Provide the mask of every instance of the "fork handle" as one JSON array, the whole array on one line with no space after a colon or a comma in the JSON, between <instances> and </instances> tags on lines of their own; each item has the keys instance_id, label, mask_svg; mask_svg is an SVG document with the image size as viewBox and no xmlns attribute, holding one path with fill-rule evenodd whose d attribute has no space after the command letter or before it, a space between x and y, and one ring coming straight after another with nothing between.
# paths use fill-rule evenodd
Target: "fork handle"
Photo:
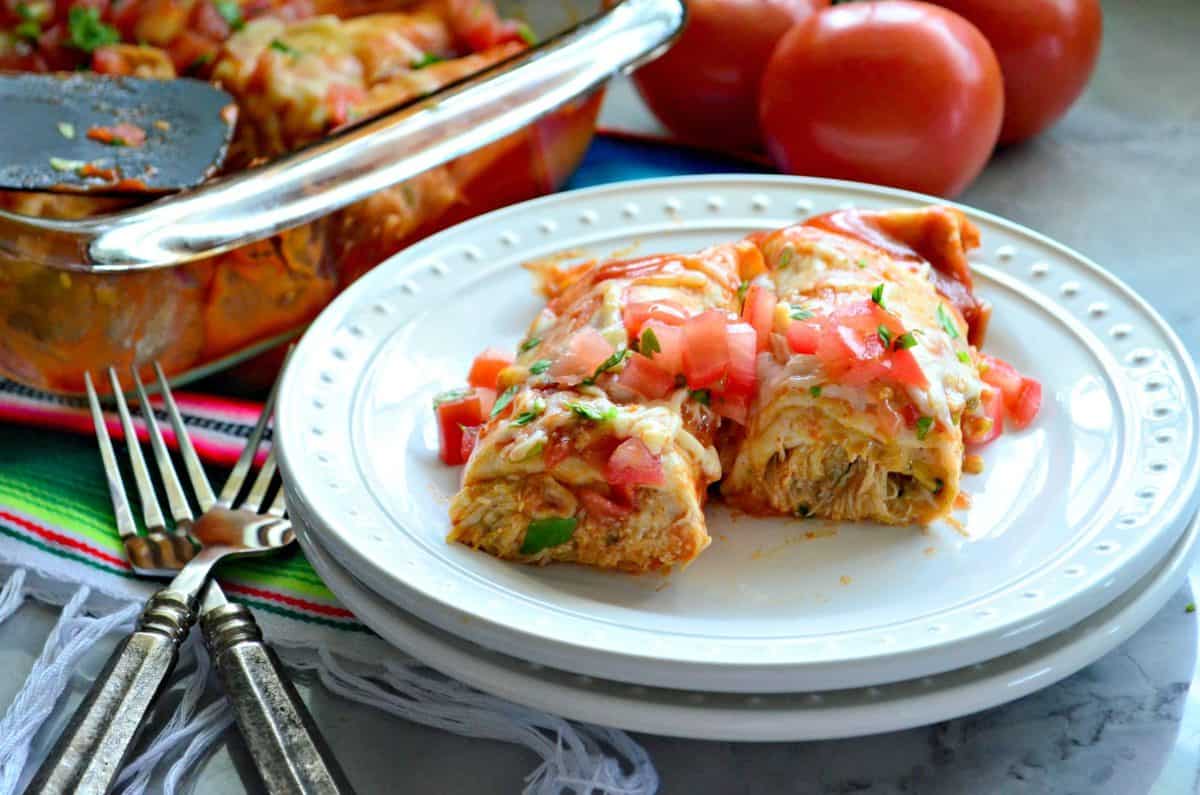
<instances>
[{"instance_id":1,"label":"fork handle","mask_svg":"<svg viewBox=\"0 0 1200 795\"><path fill-rule=\"evenodd\" d=\"M176 665L180 646L196 616L184 594L163 589L149 599L136 628L114 651L84 700L25 790L26 795L102 795L112 788L127 758L146 716Z\"/></svg>"},{"instance_id":2,"label":"fork handle","mask_svg":"<svg viewBox=\"0 0 1200 795\"><path fill-rule=\"evenodd\" d=\"M292 684L284 673L277 655L263 642L261 632L251 612L242 605L230 603L206 611L199 622L222 685L233 706L236 721L267 791L273 795L353 795L354 791Z\"/></svg>"}]
</instances>

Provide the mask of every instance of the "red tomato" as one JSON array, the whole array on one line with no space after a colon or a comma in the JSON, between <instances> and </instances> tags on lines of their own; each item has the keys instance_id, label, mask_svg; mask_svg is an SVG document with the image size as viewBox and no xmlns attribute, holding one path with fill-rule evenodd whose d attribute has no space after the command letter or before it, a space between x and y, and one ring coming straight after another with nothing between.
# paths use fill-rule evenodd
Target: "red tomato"
<instances>
[{"instance_id":1,"label":"red tomato","mask_svg":"<svg viewBox=\"0 0 1200 795\"><path fill-rule=\"evenodd\" d=\"M745 323L731 323L726 328L729 363L722 392L730 396L749 396L753 394L756 386L756 368L758 335L753 327Z\"/></svg>"},{"instance_id":2,"label":"red tomato","mask_svg":"<svg viewBox=\"0 0 1200 795\"><path fill-rule=\"evenodd\" d=\"M481 426L464 426L461 428L462 434L460 453L461 460L465 463L470 457L477 443Z\"/></svg>"},{"instance_id":3,"label":"red tomato","mask_svg":"<svg viewBox=\"0 0 1200 795\"><path fill-rule=\"evenodd\" d=\"M463 453L473 447L473 441L469 446L464 443L464 428L473 428L482 424L487 416L483 409L480 395L474 392L457 399L443 402L436 407L439 430L439 454L443 462L452 466L465 463L467 456Z\"/></svg>"},{"instance_id":4,"label":"red tomato","mask_svg":"<svg viewBox=\"0 0 1200 795\"><path fill-rule=\"evenodd\" d=\"M767 350L770 344L770 335L773 330L775 310L779 301L773 292L758 285L751 285L747 291L742 309L742 318L752 326L757 333L757 351Z\"/></svg>"},{"instance_id":5,"label":"red tomato","mask_svg":"<svg viewBox=\"0 0 1200 795\"><path fill-rule=\"evenodd\" d=\"M1042 399L1042 385L1037 381L1030 378L1023 378L1020 388L1012 405L1008 407L1010 417L1015 428L1022 429L1028 426L1039 412Z\"/></svg>"},{"instance_id":6,"label":"red tomato","mask_svg":"<svg viewBox=\"0 0 1200 795\"><path fill-rule=\"evenodd\" d=\"M1004 110L1000 143L1012 143L1032 137L1059 119L1083 91L1093 70L1099 52L1102 35L1102 15L1099 0L933 0L935 4L949 8L975 25L987 39L995 53L1003 75L1004 91Z\"/></svg>"},{"instance_id":7,"label":"red tomato","mask_svg":"<svg viewBox=\"0 0 1200 795\"><path fill-rule=\"evenodd\" d=\"M326 97L326 105L331 121L335 126L339 126L349 121L351 108L356 104L365 100L367 95L365 90L356 86L344 84L336 84L329 87Z\"/></svg>"},{"instance_id":8,"label":"red tomato","mask_svg":"<svg viewBox=\"0 0 1200 795\"><path fill-rule=\"evenodd\" d=\"M903 385L923 388L928 386L928 381L915 358L910 350L896 350L891 353L888 360L889 372L892 379Z\"/></svg>"},{"instance_id":9,"label":"red tomato","mask_svg":"<svg viewBox=\"0 0 1200 795\"><path fill-rule=\"evenodd\" d=\"M547 445L543 455L543 460L546 468L551 471L560 463L575 454L572 437L565 434L554 434Z\"/></svg>"},{"instance_id":10,"label":"red tomato","mask_svg":"<svg viewBox=\"0 0 1200 795\"><path fill-rule=\"evenodd\" d=\"M646 354L658 368L672 375L682 372L683 340L683 329L678 326L671 326L657 320L651 320L645 324L640 339L644 340L641 348L645 349L644 339L646 330L652 330L659 347L659 351L651 352Z\"/></svg>"},{"instance_id":11,"label":"red tomato","mask_svg":"<svg viewBox=\"0 0 1200 795\"><path fill-rule=\"evenodd\" d=\"M729 360L729 354L726 331L726 315L719 310L709 310L689 318L683 329L683 372L691 389L700 389L712 386L725 377Z\"/></svg>"},{"instance_id":12,"label":"red tomato","mask_svg":"<svg viewBox=\"0 0 1200 795\"><path fill-rule=\"evenodd\" d=\"M218 12L215 3L203 0L192 7L191 19L188 26L190 30L215 41L222 42L231 35L231 27L222 15Z\"/></svg>"},{"instance_id":13,"label":"red tomato","mask_svg":"<svg viewBox=\"0 0 1200 795\"><path fill-rule=\"evenodd\" d=\"M644 356L640 354L633 354L626 362L625 366L618 378L619 383L651 399L661 399L674 389L676 376L661 369Z\"/></svg>"},{"instance_id":14,"label":"red tomato","mask_svg":"<svg viewBox=\"0 0 1200 795\"><path fill-rule=\"evenodd\" d=\"M167 51L179 74L186 74L200 70L214 60L220 48L220 44L212 40L191 31L185 30L170 42Z\"/></svg>"},{"instance_id":15,"label":"red tomato","mask_svg":"<svg viewBox=\"0 0 1200 795\"><path fill-rule=\"evenodd\" d=\"M818 344L821 337L821 332L818 326L812 323L801 321L794 321L788 328L786 336L790 349L795 353L809 355L817 353Z\"/></svg>"},{"instance_id":16,"label":"red tomato","mask_svg":"<svg viewBox=\"0 0 1200 795\"><path fill-rule=\"evenodd\" d=\"M868 300L840 307L826 319L824 330L817 342L816 352L827 374L835 381L850 385L862 385L876 380L887 379L908 386L926 386L928 382L910 350L897 350L886 345L880 329L887 330L887 340L894 341L906 331L897 317Z\"/></svg>"},{"instance_id":17,"label":"red tomato","mask_svg":"<svg viewBox=\"0 0 1200 795\"><path fill-rule=\"evenodd\" d=\"M608 460L605 471L606 481L615 487L650 486L661 486L665 481L665 476L660 459L652 453L642 441L636 438L627 438L612 453Z\"/></svg>"},{"instance_id":18,"label":"red tomato","mask_svg":"<svg viewBox=\"0 0 1200 795\"><path fill-rule=\"evenodd\" d=\"M1005 414L1004 401L998 389L986 389L981 396L981 402L986 416L990 422L986 421L980 422L979 418L972 416L965 418L963 424L964 441L968 444L977 445L983 445L992 441L1000 435L1002 431Z\"/></svg>"},{"instance_id":19,"label":"red tomato","mask_svg":"<svg viewBox=\"0 0 1200 795\"><path fill-rule=\"evenodd\" d=\"M757 111L758 87L774 46L793 24L809 17L818 9L828 5L830 0L689 0L684 31L667 53L634 73L635 85L651 110L666 127L683 139L721 149L748 150L762 148Z\"/></svg>"},{"instance_id":20,"label":"red tomato","mask_svg":"<svg viewBox=\"0 0 1200 795\"><path fill-rule=\"evenodd\" d=\"M744 426L747 421L749 406L751 400L750 396L730 395L717 395L712 398L711 406L718 415L729 419Z\"/></svg>"},{"instance_id":21,"label":"red tomato","mask_svg":"<svg viewBox=\"0 0 1200 795\"><path fill-rule=\"evenodd\" d=\"M117 48L111 46L99 47L93 52L91 66L92 70L100 74L119 75L132 75L132 68L128 61Z\"/></svg>"},{"instance_id":22,"label":"red tomato","mask_svg":"<svg viewBox=\"0 0 1200 795\"><path fill-rule=\"evenodd\" d=\"M111 126L92 126L87 130L86 137L101 143L121 146L138 147L145 143L146 134L143 129L132 124L122 122Z\"/></svg>"},{"instance_id":23,"label":"red tomato","mask_svg":"<svg viewBox=\"0 0 1200 795\"><path fill-rule=\"evenodd\" d=\"M585 489L578 492L578 497L588 514L592 516L610 519L624 519L632 513L632 508L610 499L590 489Z\"/></svg>"},{"instance_id":24,"label":"red tomato","mask_svg":"<svg viewBox=\"0 0 1200 795\"><path fill-rule=\"evenodd\" d=\"M978 356L984 366L981 367L981 377L983 381L995 387L1002 393L1006 405L1010 405L1014 402L1021 387L1022 377L1013 366L1001 359L981 352Z\"/></svg>"},{"instance_id":25,"label":"red tomato","mask_svg":"<svg viewBox=\"0 0 1200 795\"><path fill-rule=\"evenodd\" d=\"M566 353L554 362L549 371L553 377L589 377L614 351L613 347L595 328L585 327L573 333L569 341Z\"/></svg>"},{"instance_id":26,"label":"red tomato","mask_svg":"<svg viewBox=\"0 0 1200 795\"><path fill-rule=\"evenodd\" d=\"M763 77L759 109L768 151L777 166L786 172L872 182L947 196L959 193L982 170L997 141L1003 110L1003 88L999 65L985 38L970 23L945 9L909 0L879 0L838 5L820 12L792 28L777 45Z\"/></svg>"},{"instance_id":27,"label":"red tomato","mask_svg":"<svg viewBox=\"0 0 1200 795\"><path fill-rule=\"evenodd\" d=\"M681 325L686 321L688 314L684 308L678 304L667 300L647 302L632 302L625 304L622 310L622 316L627 330L632 337L639 334L644 324L651 320L655 320L668 325Z\"/></svg>"},{"instance_id":28,"label":"red tomato","mask_svg":"<svg viewBox=\"0 0 1200 795\"><path fill-rule=\"evenodd\" d=\"M511 365L514 360L513 356L503 351L493 348L487 348L474 359L468 375L468 382L471 386L492 389L498 389L498 381L500 372Z\"/></svg>"}]
</instances>

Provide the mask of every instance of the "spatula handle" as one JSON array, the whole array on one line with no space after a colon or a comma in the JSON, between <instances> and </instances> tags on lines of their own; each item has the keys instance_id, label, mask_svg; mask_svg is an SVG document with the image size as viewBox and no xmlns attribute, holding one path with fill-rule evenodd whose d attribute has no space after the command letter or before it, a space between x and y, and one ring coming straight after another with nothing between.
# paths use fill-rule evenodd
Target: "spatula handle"
<instances>
[{"instance_id":1,"label":"spatula handle","mask_svg":"<svg viewBox=\"0 0 1200 795\"><path fill-rule=\"evenodd\" d=\"M263 641L261 632L249 609L237 604L225 604L205 612L201 620L201 628L221 682L233 706L236 721L267 791L274 795L351 795L354 791L296 691L284 673L278 657Z\"/></svg>"},{"instance_id":2,"label":"spatula handle","mask_svg":"<svg viewBox=\"0 0 1200 795\"><path fill-rule=\"evenodd\" d=\"M26 789L26 795L102 795L112 788L135 741L146 716L174 668L178 658L179 648L195 616L185 597L165 589L150 598L135 630L114 651L100 675Z\"/></svg>"}]
</instances>

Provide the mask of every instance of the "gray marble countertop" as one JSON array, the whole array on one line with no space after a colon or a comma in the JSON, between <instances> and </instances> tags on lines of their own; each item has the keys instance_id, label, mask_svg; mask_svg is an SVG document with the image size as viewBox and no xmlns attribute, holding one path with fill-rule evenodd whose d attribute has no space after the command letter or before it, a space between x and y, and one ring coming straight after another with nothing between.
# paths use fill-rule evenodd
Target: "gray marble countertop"
<instances>
[{"instance_id":1,"label":"gray marble countertop","mask_svg":"<svg viewBox=\"0 0 1200 795\"><path fill-rule=\"evenodd\" d=\"M1005 706L933 726L852 740L783 744L712 743L638 736L656 762L666 793L1039 793L1175 794L1200 792L1200 691L1189 686L1198 676L1196 615L1184 611L1200 589L1200 568L1196 566L1186 587L1144 628L1114 652L1061 683ZM1200 98L1200 3L1195 0L1115 0L1105 3L1105 43L1098 70L1085 97L1061 123L1032 142L1000 151L981 177L959 200L1027 224L1083 252L1128 282L1163 314L1195 356L1200 350ZM528 753L510 745L461 737L413 725L335 697L318 684L300 680L300 689L360 792L518 793L534 762ZM30 602L0 629L0 707L11 700L58 613ZM257 792L253 771L237 736L229 732L200 773L196 792ZM604 119L627 128L654 128L626 83L612 90ZM112 637L84 663L94 671L111 650ZM78 682L72 700L83 694Z\"/></svg>"}]
</instances>

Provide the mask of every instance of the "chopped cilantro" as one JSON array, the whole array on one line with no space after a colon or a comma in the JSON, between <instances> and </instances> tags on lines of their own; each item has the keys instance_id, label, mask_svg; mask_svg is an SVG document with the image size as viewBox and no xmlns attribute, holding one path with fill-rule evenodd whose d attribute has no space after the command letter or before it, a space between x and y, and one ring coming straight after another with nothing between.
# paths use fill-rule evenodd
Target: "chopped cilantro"
<instances>
[{"instance_id":1,"label":"chopped cilantro","mask_svg":"<svg viewBox=\"0 0 1200 795\"><path fill-rule=\"evenodd\" d=\"M935 486L933 490L933 494L939 494L942 490L944 488L944 484L943 480L939 478L935 478Z\"/></svg>"},{"instance_id":2,"label":"chopped cilantro","mask_svg":"<svg viewBox=\"0 0 1200 795\"><path fill-rule=\"evenodd\" d=\"M570 540L577 526L578 522L576 518L572 517L551 517L531 520L529 524L520 550L520 554L534 554L548 548L558 546Z\"/></svg>"},{"instance_id":3,"label":"chopped cilantro","mask_svg":"<svg viewBox=\"0 0 1200 795\"><path fill-rule=\"evenodd\" d=\"M649 358L655 353L661 352L660 344L652 328L647 328L642 332L640 343L640 352Z\"/></svg>"},{"instance_id":4,"label":"chopped cilantro","mask_svg":"<svg viewBox=\"0 0 1200 795\"><path fill-rule=\"evenodd\" d=\"M1194 603L1188 603L1185 608L1185 612L1190 614L1195 613L1196 607Z\"/></svg>"},{"instance_id":5,"label":"chopped cilantro","mask_svg":"<svg viewBox=\"0 0 1200 795\"><path fill-rule=\"evenodd\" d=\"M410 65L413 70L417 70L422 69L436 63L445 60L433 53L426 52L419 57L413 60Z\"/></svg>"},{"instance_id":6,"label":"chopped cilantro","mask_svg":"<svg viewBox=\"0 0 1200 795\"><path fill-rule=\"evenodd\" d=\"M214 5L215 9L233 31L239 31L245 26L245 22L240 5L238 4L237 0L214 0Z\"/></svg>"},{"instance_id":7,"label":"chopped cilantro","mask_svg":"<svg viewBox=\"0 0 1200 795\"><path fill-rule=\"evenodd\" d=\"M97 7L71 6L68 16L69 45L88 54L101 47L119 42L121 37L115 28L102 22Z\"/></svg>"},{"instance_id":8,"label":"chopped cilantro","mask_svg":"<svg viewBox=\"0 0 1200 795\"><path fill-rule=\"evenodd\" d=\"M536 398L528 411L523 412L514 419L511 424L515 426L523 426L528 424L545 412L546 405L545 401L540 398Z\"/></svg>"},{"instance_id":9,"label":"chopped cilantro","mask_svg":"<svg viewBox=\"0 0 1200 795\"><path fill-rule=\"evenodd\" d=\"M41 18L40 12L43 8L40 3L37 9L23 2L16 3L16 10L19 17L24 21L29 21L38 22Z\"/></svg>"},{"instance_id":10,"label":"chopped cilantro","mask_svg":"<svg viewBox=\"0 0 1200 795\"><path fill-rule=\"evenodd\" d=\"M551 361L548 359L541 359L534 362L530 367L530 373L534 375L539 375L544 373L551 367Z\"/></svg>"},{"instance_id":11,"label":"chopped cilantro","mask_svg":"<svg viewBox=\"0 0 1200 795\"><path fill-rule=\"evenodd\" d=\"M792 307L789 311L789 317L793 320L805 320L813 317L813 313L809 310L803 307Z\"/></svg>"},{"instance_id":12,"label":"chopped cilantro","mask_svg":"<svg viewBox=\"0 0 1200 795\"><path fill-rule=\"evenodd\" d=\"M742 281L737 290L737 295L739 303L743 302L750 286L750 281Z\"/></svg>"},{"instance_id":13,"label":"chopped cilantro","mask_svg":"<svg viewBox=\"0 0 1200 795\"><path fill-rule=\"evenodd\" d=\"M709 390L704 389L690 391L690 397L703 405L709 405L711 400L711 394Z\"/></svg>"},{"instance_id":14,"label":"chopped cilantro","mask_svg":"<svg viewBox=\"0 0 1200 795\"><path fill-rule=\"evenodd\" d=\"M538 45L538 40L536 35L527 23L520 23L517 28L517 33L524 41L528 45L532 47Z\"/></svg>"},{"instance_id":15,"label":"chopped cilantro","mask_svg":"<svg viewBox=\"0 0 1200 795\"><path fill-rule=\"evenodd\" d=\"M889 348L891 345L892 338L890 330L884 325L880 324L877 328L877 334L885 348Z\"/></svg>"},{"instance_id":16,"label":"chopped cilantro","mask_svg":"<svg viewBox=\"0 0 1200 795\"><path fill-rule=\"evenodd\" d=\"M910 332L906 332L896 339L896 348L902 350L910 349L918 344L916 337Z\"/></svg>"},{"instance_id":17,"label":"chopped cilantro","mask_svg":"<svg viewBox=\"0 0 1200 795\"><path fill-rule=\"evenodd\" d=\"M884 297L884 290L885 286L882 282L874 288L871 294L871 300L880 307L886 309L886 305Z\"/></svg>"},{"instance_id":18,"label":"chopped cilantro","mask_svg":"<svg viewBox=\"0 0 1200 795\"><path fill-rule=\"evenodd\" d=\"M607 421L615 419L618 413L616 406L611 405L602 411L593 405L579 402L569 402L564 405L578 416L596 422Z\"/></svg>"},{"instance_id":19,"label":"chopped cilantro","mask_svg":"<svg viewBox=\"0 0 1200 795\"><path fill-rule=\"evenodd\" d=\"M542 340L540 337L533 337L521 343L519 347L519 353L525 353L541 344Z\"/></svg>"},{"instance_id":20,"label":"chopped cilantro","mask_svg":"<svg viewBox=\"0 0 1200 795\"><path fill-rule=\"evenodd\" d=\"M821 396L822 392L822 386L818 385L814 385L809 388L809 393L813 398L817 398Z\"/></svg>"},{"instance_id":21,"label":"chopped cilantro","mask_svg":"<svg viewBox=\"0 0 1200 795\"><path fill-rule=\"evenodd\" d=\"M185 69L185 73L194 73L213 60L213 53L202 53L192 60Z\"/></svg>"},{"instance_id":22,"label":"chopped cilantro","mask_svg":"<svg viewBox=\"0 0 1200 795\"><path fill-rule=\"evenodd\" d=\"M856 264L858 268L863 269L867 268L867 263L864 259L860 258L856 260Z\"/></svg>"},{"instance_id":23,"label":"chopped cilantro","mask_svg":"<svg viewBox=\"0 0 1200 795\"><path fill-rule=\"evenodd\" d=\"M491 410L490 416L495 417L508 407L518 390L518 386L514 385L507 388L497 399Z\"/></svg>"},{"instance_id":24,"label":"chopped cilantro","mask_svg":"<svg viewBox=\"0 0 1200 795\"><path fill-rule=\"evenodd\" d=\"M959 361L965 364L970 364L971 360L970 355L965 351L958 351L956 355Z\"/></svg>"},{"instance_id":25,"label":"chopped cilantro","mask_svg":"<svg viewBox=\"0 0 1200 795\"><path fill-rule=\"evenodd\" d=\"M290 55L295 55L297 54L296 50L289 45L277 38L270 42L270 48L279 52Z\"/></svg>"},{"instance_id":26,"label":"chopped cilantro","mask_svg":"<svg viewBox=\"0 0 1200 795\"><path fill-rule=\"evenodd\" d=\"M941 326L951 339L958 339L960 335L959 331L953 319L946 310L943 304L939 304L936 311L937 318Z\"/></svg>"},{"instance_id":27,"label":"chopped cilantro","mask_svg":"<svg viewBox=\"0 0 1200 795\"><path fill-rule=\"evenodd\" d=\"M57 122L57 129L63 137L69 140L74 139L76 134L75 128L72 124L65 122Z\"/></svg>"},{"instance_id":28,"label":"chopped cilantro","mask_svg":"<svg viewBox=\"0 0 1200 795\"><path fill-rule=\"evenodd\" d=\"M458 388L444 391L434 396L433 400L433 404L435 408L445 403L454 402L466 397L471 394L473 390L464 388Z\"/></svg>"},{"instance_id":29,"label":"chopped cilantro","mask_svg":"<svg viewBox=\"0 0 1200 795\"><path fill-rule=\"evenodd\" d=\"M19 38L31 41L35 41L42 35L41 23L35 19L26 19L18 24L13 30L13 33Z\"/></svg>"},{"instance_id":30,"label":"chopped cilantro","mask_svg":"<svg viewBox=\"0 0 1200 795\"><path fill-rule=\"evenodd\" d=\"M787 267L790 263L794 256L795 252L792 246L788 245L783 248L780 254L777 267L782 268Z\"/></svg>"},{"instance_id":31,"label":"chopped cilantro","mask_svg":"<svg viewBox=\"0 0 1200 795\"><path fill-rule=\"evenodd\" d=\"M922 416L917 420L916 427L916 433L918 440L924 440L931 430L934 421L932 417Z\"/></svg>"}]
</instances>

